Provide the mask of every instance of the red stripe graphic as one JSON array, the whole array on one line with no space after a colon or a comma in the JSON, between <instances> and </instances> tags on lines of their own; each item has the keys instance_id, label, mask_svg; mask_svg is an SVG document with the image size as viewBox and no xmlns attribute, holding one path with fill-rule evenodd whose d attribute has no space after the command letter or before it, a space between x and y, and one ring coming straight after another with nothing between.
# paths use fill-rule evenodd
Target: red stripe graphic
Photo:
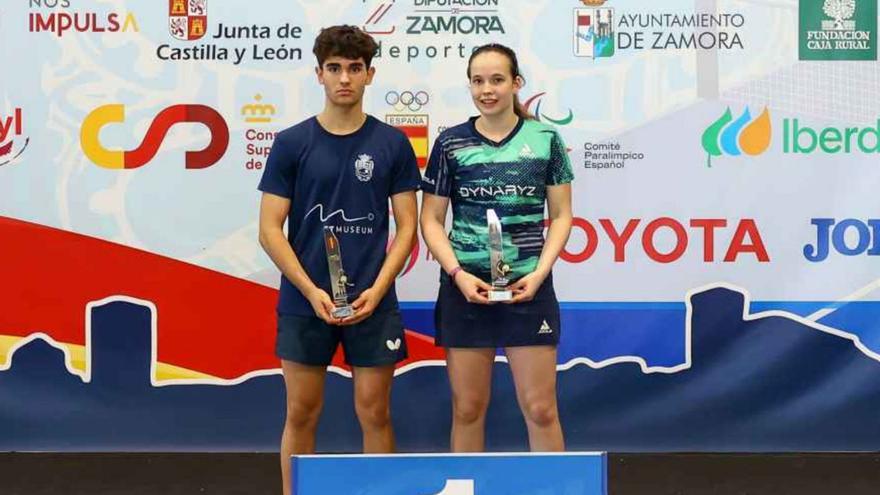
<instances>
[{"instance_id":1,"label":"red stripe graphic","mask_svg":"<svg viewBox=\"0 0 880 495\"><path fill-rule=\"evenodd\" d=\"M254 370L277 368L279 364L274 352L276 290L241 279L162 256L82 235L0 216L0 273L4 274L0 290L0 335L24 336L41 331L61 342L85 345L85 308L87 303L113 296L124 295L152 302L157 307L159 361L231 380ZM436 348L431 338L408 332L407 341L411 358L400 365L427 359L443 359L442 349ZM343 367L338 355L333 364Z\"/></svg>"}]
</instances>

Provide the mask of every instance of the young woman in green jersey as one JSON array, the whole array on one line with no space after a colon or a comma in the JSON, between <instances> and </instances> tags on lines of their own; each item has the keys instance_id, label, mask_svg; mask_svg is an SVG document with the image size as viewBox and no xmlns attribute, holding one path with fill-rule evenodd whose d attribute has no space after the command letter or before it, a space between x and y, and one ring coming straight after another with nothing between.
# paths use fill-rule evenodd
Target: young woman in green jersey
<instances>
[{"instance_id":1,"label":"young woman in green jersey","mask_svg":"<svg viewBox=\"0 0 880 495\"><path fill-rule=\"evenodd\" d=\"M512 372L518 401L527 425L532 451L561 451L565 446L557 409L556 390L556 349L560 333L559 305L552 284L552 267L569 236L572 220L570 183L573 177L565 145L555 130L529 116L516 97L524 82L515 53L504 45L488 44L472 52L467 70L471 96L480 115L443 132L434 144L422 187L424 193L421 216L422 234L430 250L441 265L441 282L435 314L437 344L445 347L453 400L451 447L455 453L484 450L485 417L490 395L492 370L497 348L503 348ZM491 303L488 296L491 278L487 210L494 209L502 224L504 261L509 267L511 301ZM445 222L449 204L452 208L452 231L447 235ZM544 233L545 204L551 221L545 240Z\"/></svg>"}]
</instances>

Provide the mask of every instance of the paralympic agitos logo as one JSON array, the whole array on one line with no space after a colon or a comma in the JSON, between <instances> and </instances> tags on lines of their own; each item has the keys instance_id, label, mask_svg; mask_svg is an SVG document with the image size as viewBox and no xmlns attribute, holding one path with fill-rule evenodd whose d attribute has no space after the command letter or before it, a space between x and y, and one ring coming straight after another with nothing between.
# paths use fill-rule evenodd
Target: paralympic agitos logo
<instances>
[{"instance_id":1,"label":"paralympic agitos logo","mask_svg":"<svg viewBox=\"0 0 880 495\"><path fill-rule=\"evenodd\" d=\"M536 120L549 122L557 126L564 126L570 124L574 118L573 110L569 108L566 116L562 117L552 118L541 112L542 98L547 92L541 92L527 99L523 104L525 109L530 112L532 103L535 103L535 107L534 112Z\"/></svg>"},{"instance_id":2,"label":"paralympic agitos logo","mask_svg":"<svg viewBox=\"0 0 880 495\"><path fill-rule=\"evenodd\" d=\"M169 129L174 125L180 123L201 123L210 130L211 136L209 144L203 150L186 152L185 165L187 169L203 169L211 166L220 160L227 150L229 139L229 130L226 122L220 114L212 108L204 105L175 105L162 110L153 120L141 143L136 149L129 151L110 150L103 146L99 137L102 128L108 124L125 122L125 107L121 104L110 104L96 108L84 119L80 134L81 146L86 156L93 162L101 167L113 169L130 169L137 168L149 162L156 155Z\"/></svg>"}]
</instances>

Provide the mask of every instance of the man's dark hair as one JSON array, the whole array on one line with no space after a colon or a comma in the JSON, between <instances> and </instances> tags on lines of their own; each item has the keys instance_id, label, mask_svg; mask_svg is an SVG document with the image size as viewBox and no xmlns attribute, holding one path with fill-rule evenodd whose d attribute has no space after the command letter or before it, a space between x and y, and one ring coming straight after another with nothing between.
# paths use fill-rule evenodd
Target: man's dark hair
<instances>
[{"instance_id":1,"label":"man's dark hair","mask_svg":"<svg viewBox=\"0 0 880 495\"><path fill-rule=\"evenodd\" d=\"M369 69L371 61L378 49L378 45L372 37L355 26L347 25L338 25L322 29L315 41L313 52L317 59L318 65L322 67L325 60L330 57L336 56L354 60L362 58Z\"/></svg>"}]
</instances>

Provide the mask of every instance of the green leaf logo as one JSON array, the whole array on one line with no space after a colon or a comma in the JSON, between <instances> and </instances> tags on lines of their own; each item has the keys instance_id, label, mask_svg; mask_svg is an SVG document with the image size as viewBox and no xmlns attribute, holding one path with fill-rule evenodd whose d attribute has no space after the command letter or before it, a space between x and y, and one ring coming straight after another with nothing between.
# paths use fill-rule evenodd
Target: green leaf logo
<instances>
[{"instance_id":1,"label":"green leaf logo","mask_svg":"<svg viewBox=\"0 0 880 495\"><path fill-rule=\"evenodd\" d=\"M718 138L723 128L732 121L732 116L729 106L723 115L706 129L702 135L702 146L707 154L707 166L711 168L711 156L721 156L723 153L719 145Z\"/></svg>"}]
</instances>

